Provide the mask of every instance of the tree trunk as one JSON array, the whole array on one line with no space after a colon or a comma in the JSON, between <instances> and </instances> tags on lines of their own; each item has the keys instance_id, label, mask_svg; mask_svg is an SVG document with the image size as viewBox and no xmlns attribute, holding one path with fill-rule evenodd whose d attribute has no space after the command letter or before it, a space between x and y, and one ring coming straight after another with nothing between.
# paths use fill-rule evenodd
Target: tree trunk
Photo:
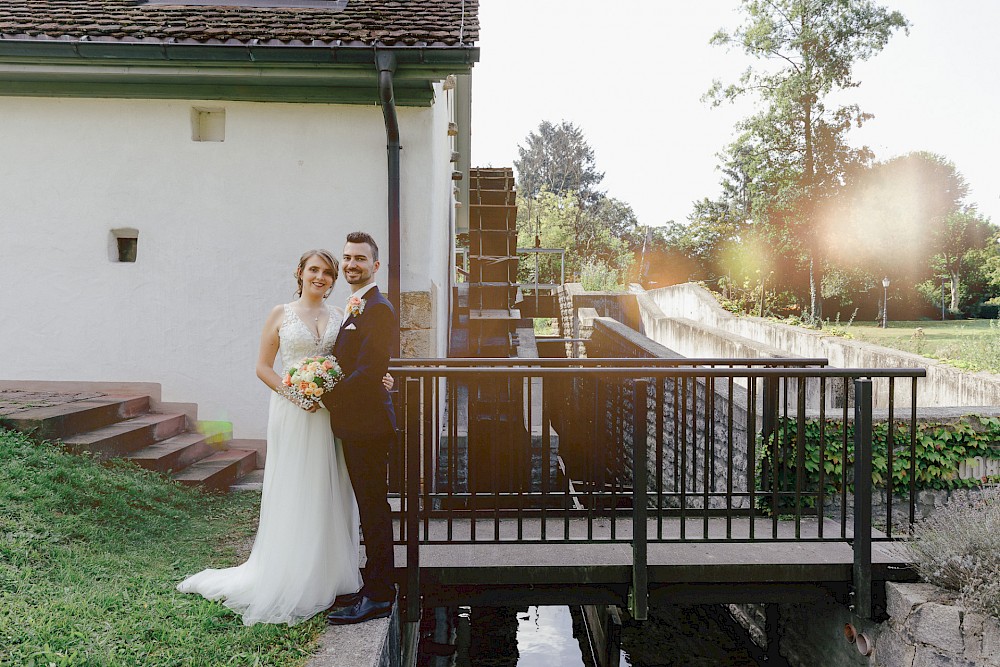
<instances>
[{"instance_id":1,"label":"tree trunk","mask_svg":"<svg viewBox=\"0 0 1000 667\"><path fill-rule=\"evenodd\" d=\"M960 274L959 270L957 270L950 272L951 284L951 293L950 308L953 312L957 312L959 307L959 296Z\"/></svg>"}]
</instances>

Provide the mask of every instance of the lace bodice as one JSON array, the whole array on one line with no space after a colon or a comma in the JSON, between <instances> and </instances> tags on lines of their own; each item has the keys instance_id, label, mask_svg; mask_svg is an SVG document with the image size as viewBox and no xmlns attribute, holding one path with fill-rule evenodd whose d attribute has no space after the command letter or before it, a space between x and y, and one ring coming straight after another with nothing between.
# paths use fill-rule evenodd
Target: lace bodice
<instances>
[{"instance_id":1,"label":"lace bodice","mask_svg":"<svg viewBox=\"0 0 1000 667\"><path fill-rule=\"evenodd\" d=\"M279 328L279 354L283 376L291 365L308 356L327 355L331 354L344 314L338 309L330 307L330 316L323 336L318 340L313 333L299 317L290 304L284 304L284 316Z\"/></svg>"}]
</instances>

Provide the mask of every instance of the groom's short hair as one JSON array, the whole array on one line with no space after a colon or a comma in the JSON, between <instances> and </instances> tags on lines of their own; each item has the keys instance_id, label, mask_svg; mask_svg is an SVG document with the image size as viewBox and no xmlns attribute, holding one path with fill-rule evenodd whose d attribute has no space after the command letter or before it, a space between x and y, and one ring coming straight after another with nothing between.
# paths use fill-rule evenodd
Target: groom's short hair
<instances>
[{"instance_id":1,"label":"groom's short hair","mask_svg":"<svg viewBox=\"0 0 1000 667\"><path fill-rule=\"evenodd\" d=\"M346 243L366 243L370 246L372 253L372 261L378 261L379 255L378 247L375 241L371 235L365 232L358 231L347 234Z\"/></svg>"}]
</instances>

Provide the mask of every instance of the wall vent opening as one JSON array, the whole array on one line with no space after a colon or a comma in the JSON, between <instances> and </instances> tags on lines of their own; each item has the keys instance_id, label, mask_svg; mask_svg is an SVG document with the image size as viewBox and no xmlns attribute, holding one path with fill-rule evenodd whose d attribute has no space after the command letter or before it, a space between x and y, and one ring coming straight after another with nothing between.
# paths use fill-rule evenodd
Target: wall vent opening
<instances>
[{"instance_id":1,"label":"wall vent opening","mask_svg":"<svg viewBox=\"0 0 1000 667\"><path fill-rule=\"evenodd\" d=\"M110 231L109 246L109 259L113 262L120 262L133 263L137 261L138 230L133 228L117 228Z\"/></svg>"},{"instance_id":2,"label":"wall vent opening","mask_svg":"<svg viewBox=\"0 0 1000 667\"><path fill-rule=\"evenodd\" d=\"M191 111L192 140L199 142L221 142L225 140L225 110L193 107Z\"/></svg>"}]
</instances>

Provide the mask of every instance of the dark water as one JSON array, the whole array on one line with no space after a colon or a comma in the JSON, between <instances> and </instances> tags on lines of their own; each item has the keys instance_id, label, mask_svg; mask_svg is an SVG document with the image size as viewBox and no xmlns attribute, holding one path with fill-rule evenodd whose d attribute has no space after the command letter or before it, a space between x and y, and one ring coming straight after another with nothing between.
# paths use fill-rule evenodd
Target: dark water
<instances>
[{"instance_id":1,"label":"dark water","mask_svg":"<svg viewBox=\"0 0 1000 667\"><path fill-rule=\"evenodd\" d=\"M586 632L579 609L562 606L535 606L520 608L441 608L423 611L418 667L595 667L586 638ZM719 608L704 606L670 606L651 610L649 620L639 623L624 616L622 620L622 650L620 664L624 667L755 667L759 664L752 658L740 635L720 621Z\"/></svg>"}]
</instances>

